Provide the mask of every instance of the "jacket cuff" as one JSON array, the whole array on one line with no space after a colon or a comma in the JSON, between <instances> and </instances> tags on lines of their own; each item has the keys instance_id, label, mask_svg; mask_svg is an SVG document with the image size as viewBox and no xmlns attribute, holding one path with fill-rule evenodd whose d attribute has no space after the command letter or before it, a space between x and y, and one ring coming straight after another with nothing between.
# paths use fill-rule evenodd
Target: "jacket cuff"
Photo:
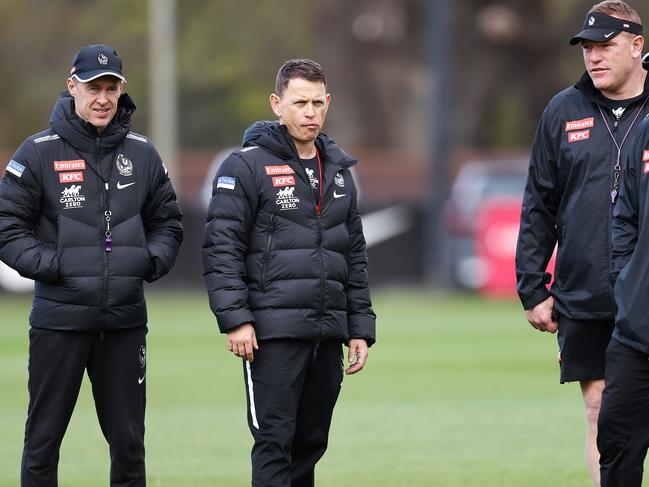
<instances>
[{"instance_id":1,"label":"jacket cuff","mask_svg":"<svg viewBox=\"0 0 649 487\"><path fill-rule=\"evenodd\" d=\"M375 332L375 318L370 316L362 315L353 315L349 317L348 331L350 339L364 339L370 348L376 341Z\"/></svg>"},{"instance_id":2,"label":"jacket cuff","mask_svg":"<svg viewBox=\"0 0 649 487\"><path fill-rule=\"evenodd\" d=\"M533 308L537 305L544 301L551 296L551 295L545 286L539 289L528 295L523 296L519 294L522 303L525 310L529 310Z\"/></svg>"},{"instance_id":3,"label":"jacket cuff","mask_svg":"<svg viewBox=\"0 0 649 487\"><path fill-rule=\"evenodd\" d=\"M225 334L244 323L249 322L254 323L254 317L252 313L249 309L238 309L233 311L219 312L217 315L217 320L220 331Z\"/></svg>"}]
</instances>

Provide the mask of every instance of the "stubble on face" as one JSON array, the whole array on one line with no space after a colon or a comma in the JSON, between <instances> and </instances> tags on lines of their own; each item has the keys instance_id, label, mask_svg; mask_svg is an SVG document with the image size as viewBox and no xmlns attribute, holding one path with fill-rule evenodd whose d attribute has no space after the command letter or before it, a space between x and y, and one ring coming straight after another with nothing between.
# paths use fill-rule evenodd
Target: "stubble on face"
<instances>
[{"instance_id":1,"label":"stubble on face","mask_svg":"<svg viewBox=\"0 0 649 487\"><path fill-rule=\"evenodd\" d=\"M271 106L281 123L286 126L290 136L294 139L296 145L308 146L313 144L324 124L330 100L330 95L326 93L325 85L321 82L312 82L298 77L290 80L280 95L275 94L271 95Z\"/></svg>"}]
</instances>

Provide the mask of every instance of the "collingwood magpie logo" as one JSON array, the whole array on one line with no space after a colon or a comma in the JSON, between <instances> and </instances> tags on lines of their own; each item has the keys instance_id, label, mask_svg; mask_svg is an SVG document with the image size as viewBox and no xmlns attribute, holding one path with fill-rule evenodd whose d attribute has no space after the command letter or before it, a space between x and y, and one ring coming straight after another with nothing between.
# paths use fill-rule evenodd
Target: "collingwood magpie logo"
<instances>
[{"instance_id":1,"label":"collingwood magpie logo","mask_svg":"<svg viewBox=\"0 0 649 487\"><path fill-rule=\"evenodd\" d=\"M592 16L591 16L588 21L588 25L591 26L593 26L595 23L595 18Z\"/></svg>"},{"instance_id":2,"label":"collingwood magpie logo","mask_svg":"<svg viewBox=\"0 0 649 487\"><path fill-rule=\"evenodd\" d=\"M116 165L120 175L125 176L131 176L133 173L133 165L131 161L122 154L118 154L116 162Z\"/></svg>"},{"instance_id":3,"label":"collingwood magpie logo","mask_svg":"<svg viewBox=\"0 0 649 487\"><path fill-rule=\"evenodd\" d=\"M105 54L101 53L98 56L97 60L100 65L107 65L109 60L108 61L108 57Z\"/></svg>"},{"instance_id":4,"label":"collingwood magpie logo","mask_svg":"<svg viewBox=\"0 0 649 487\"><path fill-rule=\"evenodd\" d=\"M345 186L344 178L340 173L336 173L335 177L334 178L334 182L337 186L342 188L343 187Z\"/></svg>"}]
</instances>

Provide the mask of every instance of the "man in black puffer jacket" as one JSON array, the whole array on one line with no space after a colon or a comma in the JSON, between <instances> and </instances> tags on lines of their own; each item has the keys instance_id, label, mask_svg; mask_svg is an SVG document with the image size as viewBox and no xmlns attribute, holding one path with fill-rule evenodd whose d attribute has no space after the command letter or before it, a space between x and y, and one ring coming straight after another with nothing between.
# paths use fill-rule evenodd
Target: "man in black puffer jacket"
<instances>
[{"instance_id":1,"label":"man in black puffer jacket","mask_svg":"<svg viewBox=\"0 0 649 487\"><path fill-rule=\"evenodd\" d=\"M0 188L0 259L24 276L35 280L33 307L30 317L29 402L21 477L23 486L57 486L57 469L60 445L75 404L84 371L88 371L101 428L111 448L111 486L145 486L144 433L147 314L142 281L154 281L170 271L182 240L181 214L167 172L151 142L130 130L135 104L122 90L124 82L121 59L110 45L92 45L82 48L75 57L66 91L57 100L50 122L52 128L27 138L10 161Z\"/></svg>"},{"instance_id":2,"label":"man in black puffer jacket","mask_svg":"<svg viewBox=\"0 0 649 487\"><path fill-rule=\"evenodd\" d=\"M343 377L342 343L349 344L350 375L363 369L369 348L375 340L375 316L372 310L366 272L367 260L360 216L356 207L357 192L349 168L356 163L320 132L330 100L323 70L315 61L302 59L287 61L279 71L271 105L280 122L256 122L244 133L244 148L226 159L215 177L203 247L204 271L211 306L222 332L228 334L228 349L244 360L249 426L255 441L252 453L253 486L313 486L315 464L325 452L331 418Z\"/></svg>"}]
</instances>

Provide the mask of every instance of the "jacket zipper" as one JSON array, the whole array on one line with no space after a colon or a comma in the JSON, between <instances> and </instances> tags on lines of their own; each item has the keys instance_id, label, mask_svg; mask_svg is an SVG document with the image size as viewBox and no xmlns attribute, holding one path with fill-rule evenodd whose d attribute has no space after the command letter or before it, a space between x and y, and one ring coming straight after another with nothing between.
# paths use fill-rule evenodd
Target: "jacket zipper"
<instances>
[{"instance_id":1,"label":"jacket zipper","mask_svg":"<svg viewBox=\"0 0 649 487\"><path fill-rule=\"evenodd\" d=\"M96 137L96 159L98 166L99 174L99 181L103 188L100 187L100 198L101 204L104 210L102 214L102 226L105 230L105 245L103 254L104 266L101 302L102 315L105 319L107 308L106 298L108 285L108 267L109 263L108 254L108 248L110 232L110 213L108 201L108 191L109 187L108 182L103 181L103 177L101 175L101 137Z\"/></svg>"},{"instance_id":2,"label":"jacket zipper","mask_svg":"<svg viewBox=\"0 0 649 487\"><path fill-rule=\"evenodd\" d=\"M263 257L263 263L261 279L261 288L264 292L266 288L266 276L269 262L270 252L272 241L272 236L274 228L274 218L275 214L271 212L269 225L268 230L268 234L265 249Z\"/></svg>"},{"instance_id":3,"label":"jacket zipper","mask_svg":"<svg viewBox=\"0 0 649 487\"><path fill-rule=\"evenodd\" d=\"M318 336L315 346L313 360L314 366L322 335L322 326L321 321L324 314L324 297L325 287L324 264L322 245L322 233L321 218L318 211L317 218L317 231L318 229L317 240L320 268L320 302L317 320Z\"/></svg>"}]
</instances>

